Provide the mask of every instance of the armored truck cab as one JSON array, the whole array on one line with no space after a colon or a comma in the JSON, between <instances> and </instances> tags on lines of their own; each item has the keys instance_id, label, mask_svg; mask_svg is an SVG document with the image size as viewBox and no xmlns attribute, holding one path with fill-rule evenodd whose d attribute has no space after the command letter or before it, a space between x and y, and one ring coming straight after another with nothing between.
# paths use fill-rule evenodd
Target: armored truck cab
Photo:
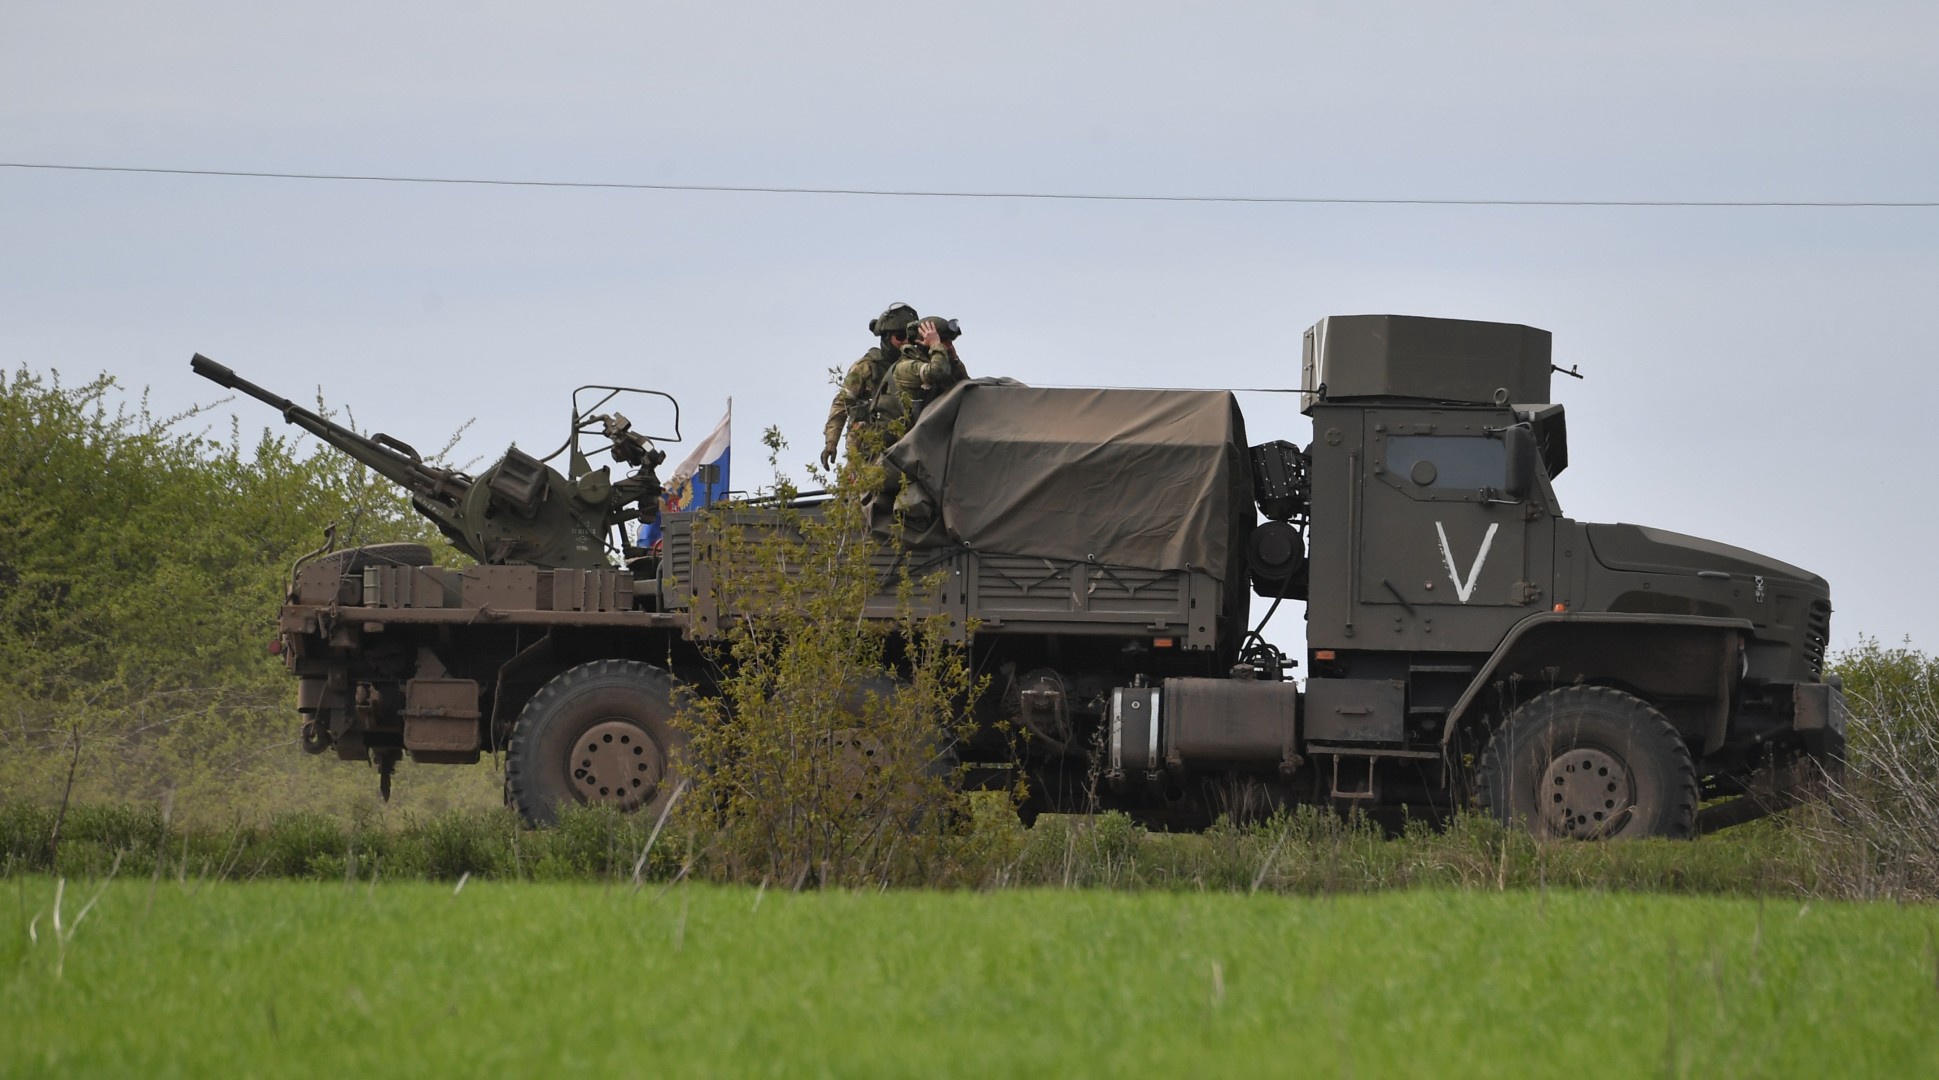
<instances>
[{"instance_id":1,"label":"armored truck cab","mask_svg":"<svg viewBox=\"0 0 1939 1080\"><path fill-rule=\"evenodd\" d=\"M1481 752L1483 796L1496 810L1536 817L1527 793L1502 788L1543 785L1542 822L1553 833L1602 832L1612 812L1640 813L1638 784L1650 780L1665 811L1646 831L1682 833L1699 797L1743 792L1757 770L1802 753L1835 764L1843 743L1836 690L1821 681L1830 610L1826 581L1799 568L1729 545L1638 526L1585 524L1562 515L1552 483L1568 464L1564 409L1550 400L1550 334L1524 326L1388 316L1325 319L1305 335L1303 410L1314 420L1310 453L1312 545L1307 639L1310 670L1303 732L1309 754L1333 754L1377 799L1383 751ZM1580 796L1564 751L1537 753L1535 743L1585 746L1608 799Z\"/></svg>"}]
</instances>

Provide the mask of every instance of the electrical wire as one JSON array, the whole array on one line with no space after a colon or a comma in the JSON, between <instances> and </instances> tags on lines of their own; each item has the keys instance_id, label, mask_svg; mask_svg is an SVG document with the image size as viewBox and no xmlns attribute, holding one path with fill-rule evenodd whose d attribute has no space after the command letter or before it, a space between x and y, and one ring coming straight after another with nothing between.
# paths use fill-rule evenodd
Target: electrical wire
<instances>
[{"instance_id":1,"label":"electrical wire","mask_svg":"<svg viewBox=\"0 0 1939 1080\"><path fill-rule=\"evenodd\" d=\"M1311 392L1299 387L1206 387L1103 385L1095 383L1071 384L1029 383L1029 387L1037 389L1071 389L1082 390L1097 389L1158 391L1209 392L1296 394Z\"/></svg>"},{"instance_id":2,"label":"electrical wire","mask_svg":"<svg viewBox=\"0 0 1939 1080\"><path fill-rule=\"evenodd\" d=\"M568 181L174 168L15 162L0 162L0 168L10 169L202 177L504 187L706 193L852 196L907 198L1170 203L1402 206L1612 208L1857 208L1910 209L1939 207L1939 200L1550 199L1198 195L871 188Z\"/></svg>"}]
</instances>

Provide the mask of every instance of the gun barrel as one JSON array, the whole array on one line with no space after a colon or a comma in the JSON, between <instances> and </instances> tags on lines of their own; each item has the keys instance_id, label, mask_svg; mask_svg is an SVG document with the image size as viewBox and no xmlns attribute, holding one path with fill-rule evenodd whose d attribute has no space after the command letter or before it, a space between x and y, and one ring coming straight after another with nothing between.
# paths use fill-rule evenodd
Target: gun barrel
<instances>
[{"instance_id":1,"label":"gun barrel","mask_svg":"<svg viewBox=\"0 0 1939 1080\"><path fill-rule=\"evenodd\" d=\"M279 410L286 422L300 427L416 494L444 503L456 501L452 483L468 484L451 471L424 464L413 457L332 422L239 376L230 368L198 353L192 357L191 366L195 373L224 387L251 396Z\"/></svg>"},{"instance_id":2,"label":"gun barrel","mask_svg":"<svg viewBox=\"0 0 1939 1080\"><path fill-rule=\"evenodd\" d=\"M286 413L296 407L290 400L280 397L257 385L236 375L233 370L197 352L192 358L191 367L195 373L226 388L239 391L264 402Z\"/></svg>"}]
</instances>

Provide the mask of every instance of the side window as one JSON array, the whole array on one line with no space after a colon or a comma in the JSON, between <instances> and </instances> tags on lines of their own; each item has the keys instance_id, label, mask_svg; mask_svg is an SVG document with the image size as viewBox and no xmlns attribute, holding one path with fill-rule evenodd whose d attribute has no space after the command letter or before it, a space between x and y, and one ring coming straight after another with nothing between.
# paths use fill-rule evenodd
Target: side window
<instances>
[{"instance_id":1,"label":"side window","mask_svg":"<svg viewBox=\"0 0 1939 1080\"><path fill-rule=\"evenodd\" d=\"M1393 434L1384 437L1379 472L1386 483L1415 498L1429 500L1482 501L1484 488L1492 499L1500 499L1507 484L1507 453L1503 440L1480 435Z\"/></svg>"}]
</instances>

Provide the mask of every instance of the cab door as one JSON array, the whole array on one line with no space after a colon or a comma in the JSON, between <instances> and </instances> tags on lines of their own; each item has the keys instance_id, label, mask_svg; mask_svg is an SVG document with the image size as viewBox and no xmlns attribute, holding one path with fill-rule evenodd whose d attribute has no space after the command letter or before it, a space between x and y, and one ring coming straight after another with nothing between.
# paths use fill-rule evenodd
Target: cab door
<instances>
[{"instance_id":1,"label":"cab door","mask_svg":"<svg viewBox=\"0 0 1939 1080\"><path fill-rule=\"evenodd\" d=\"M1503 409L1375 410L1363 430L1364 471L1358 485L1360 554L1354 577L1355 615L1362 647L1391 647L1440 651L1484 651L1492 649L1510 627L1543 602L1551 557L1546 515L1528 501L1540 484L1524 484L1527 490L1511 496L1510 451L1503 431L1517 422L1511 411Z\"/></svg>"}]
</instances>

